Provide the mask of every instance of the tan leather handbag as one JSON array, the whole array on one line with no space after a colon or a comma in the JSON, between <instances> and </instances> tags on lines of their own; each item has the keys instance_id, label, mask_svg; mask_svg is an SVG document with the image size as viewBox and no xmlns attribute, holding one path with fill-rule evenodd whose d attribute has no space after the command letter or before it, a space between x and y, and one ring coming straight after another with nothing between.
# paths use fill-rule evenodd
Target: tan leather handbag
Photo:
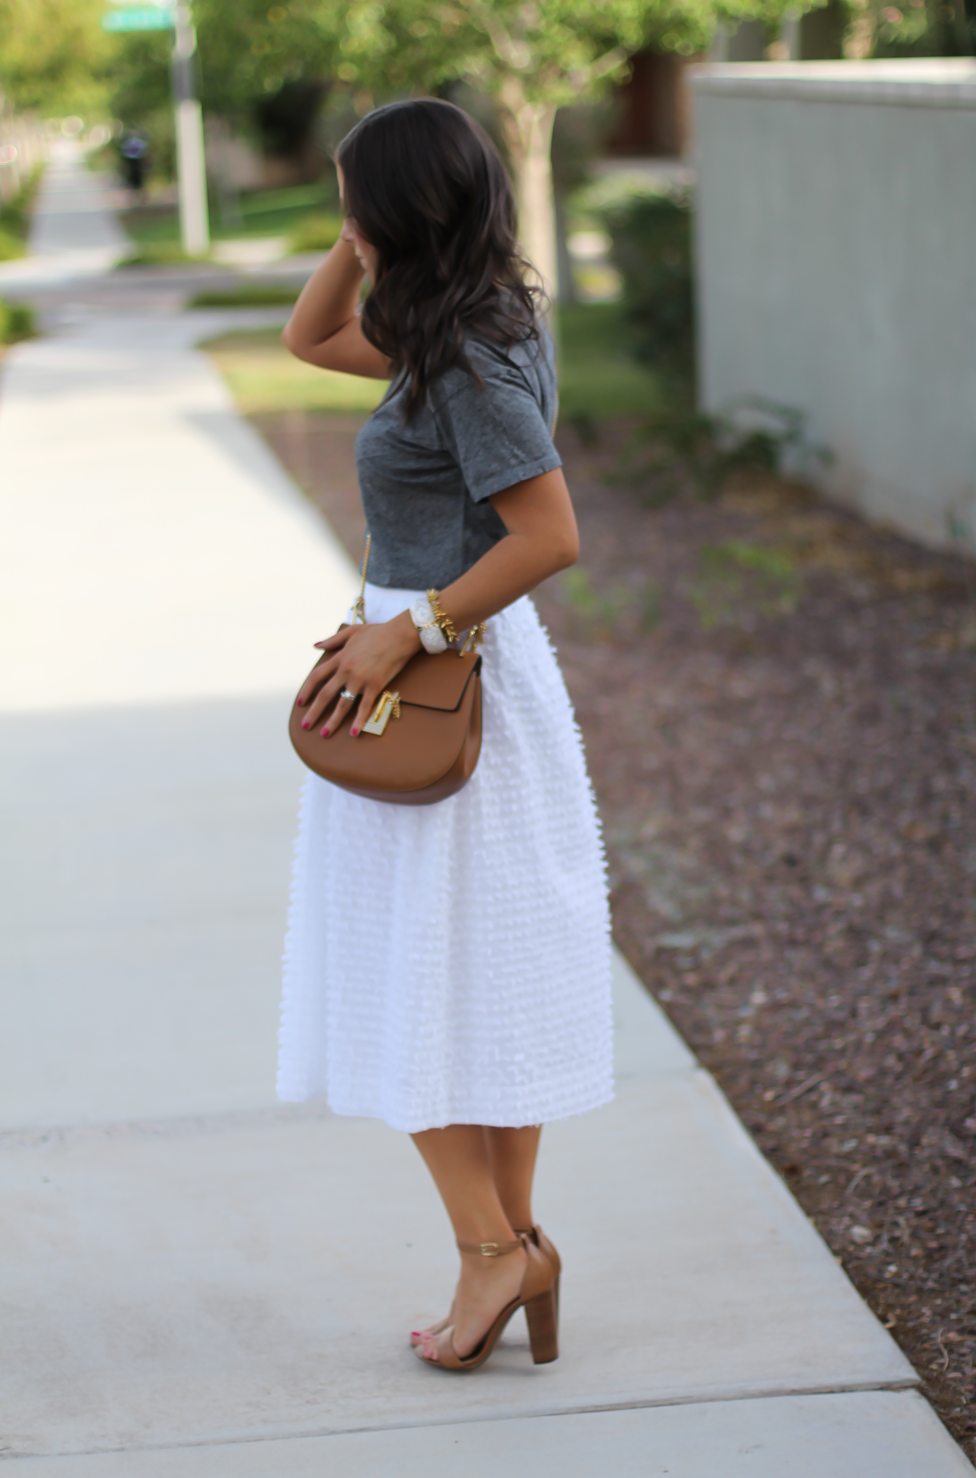
<instances>
[{"instance_id":1,"label":"tan leather handbag","mask_svg":"<svg viewBox=\"0 0 976 1478\"><path fill-rule=\"evenodd\" d=\"M405 805L429 805L457 793L473 775L480 753L482 727L481 656L472 651L450 649L434 656L423 650L410 659L379 700L359 736L352 738L348 721L330 738L322 738L319 723L304 731L300 725L306 709L293 704L289 724L291 742L301 760L312 771L341 788L370 799ZM365 564L362 588L356 606L357 617L364 621ZM324 653L315 667L332 655Z\"/></svg>"}]
</instances>

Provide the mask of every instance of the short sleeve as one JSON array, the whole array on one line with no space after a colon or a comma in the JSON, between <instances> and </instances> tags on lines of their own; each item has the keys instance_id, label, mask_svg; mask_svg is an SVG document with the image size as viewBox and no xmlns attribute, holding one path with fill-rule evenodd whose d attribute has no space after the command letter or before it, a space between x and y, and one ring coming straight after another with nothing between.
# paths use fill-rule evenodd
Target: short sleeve
<instances>
[{"instance_id":1,"label":"short sleeve","mask_svg":"<svg viewBox=\"0 0 976 1478\"><path fill-rule=\"evenodd\" d=\"M484 381L481 386L465 370L451 369L431 396L431 407L444 446L457 462L471 497L479 503L508 487L562 466L543 408L547 399L555 399L554 379L550 396L543 376L552 373L540 351L538 363L520 364L500 351L479 344L468 347L469 360Z\"/></svg>"}]
</instances>

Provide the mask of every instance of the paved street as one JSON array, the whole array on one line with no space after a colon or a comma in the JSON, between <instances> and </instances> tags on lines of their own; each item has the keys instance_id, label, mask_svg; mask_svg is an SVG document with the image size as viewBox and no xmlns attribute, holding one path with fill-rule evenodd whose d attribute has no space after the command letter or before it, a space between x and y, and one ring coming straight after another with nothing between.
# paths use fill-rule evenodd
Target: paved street
<instances>
[{"instance_id":1,"label":"paved street","mask_svg":"<svg viewBox=\"0 0 976 1478\"><path fill-rule=\"evenodd\" d=\"M960 1478L974 1472L915 1389L917 1378L723 1100L620 958L615 971L619 1095L608 1109L545 1130L537 1211L565 1255L561 1360L534 1369L521 1319L479 1376L460 1380L418 1365L407 1344L408 1328L446 1307L453 1279L451 1234L413 1145L382 1124L275 1105L273 1090L279 967L301 768L286 743L287 706L318 637L334 627L355 583L347 558L231 403L196 341L232 321L228 315L179 312L179 278L117 282L106 269L118 231L96 179L64 148L42 196L37 233L43 271L9 276L50 289L48 336L11 351L0 370L0 765L3 778L0 1081L3 1330L0 1454L24 1478L259 1478L340 1472L431 1478L512 1471L682 1478ZM77 221L91 252L79 277Z\"/></svg>"}]
</instances>

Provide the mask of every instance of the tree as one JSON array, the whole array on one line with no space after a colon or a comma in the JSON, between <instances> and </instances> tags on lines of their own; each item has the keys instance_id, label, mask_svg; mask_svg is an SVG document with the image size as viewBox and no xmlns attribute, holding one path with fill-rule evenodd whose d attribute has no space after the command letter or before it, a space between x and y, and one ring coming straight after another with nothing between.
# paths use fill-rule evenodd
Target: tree
<instances>
[{"instance_id":1,"label":"tree","mask_svg":"<svg viewBox=\"0 0 976 1478\"><path fill-rule=\"evenodd\" d=\"M339 42L338 78L388 94L393 91L432 90L452 80L466 79L494 101L515 180L523 243L551 293L557 274L551 148L554 117L559 108L591 98L626 75L629 55L648 44L687 54L704 48L720 14L724 16L771 16L785 9L787 0L668 0L385 0L351 0Z\"/></svg>"},{"instance_id":2,"label":"tree","mask_svg":"<svg viewBox=\"0 0 976 1478\"><path fill-rule=\"evenodd\" d=\"M103 0L0 0L0 87L20 111L32 111L60 117L73 113L90 116L105 111L106 77L112 54L111 38L100 28Z\"/></svg>"},{"instance_id":3,"label":"tree","mask_svg":"<svg viewBox=\"0 0 976 1478\"><path fill-rule=\"evenodd\" d=\"M330 9L318 0L296 0L269 7L268 0L193 0L193 15L198 37L198 85L205 112L228 120L237 132L257 132L272 151L291 152L298 134L307 135L327 78L335 73L339 8ZM144 128L153 137L156 155L165 159L172 151L171 106L171 31L120 34L111 72L109 100L113 114L127 124Z\"/></svg>"},{"instance_id":4,"label":"tree","mask_svg":"<svg viewBox=\"0 0 976 1478\"><path fill-rule=\"evenodd\" d=\"M291 0L269 5L267 0L193 0L201 64L201 95L204 107L242 125L253 121L255 106L297 84L321 84L331 78L340 59L338 49L344 7L336 0Z\"/></svg>"},{"instance_id":5,"label":"tree","mask_svg":"<svg viewBox=\"0 0 976 1478\"><path fill-rule=\"evenodd\" d=\"M116 43L108 100L112 115L129 127L145 128L172 111L171 58L173 43L171 31L120 33L115 39Z\"/></svg>"}]
</instances>

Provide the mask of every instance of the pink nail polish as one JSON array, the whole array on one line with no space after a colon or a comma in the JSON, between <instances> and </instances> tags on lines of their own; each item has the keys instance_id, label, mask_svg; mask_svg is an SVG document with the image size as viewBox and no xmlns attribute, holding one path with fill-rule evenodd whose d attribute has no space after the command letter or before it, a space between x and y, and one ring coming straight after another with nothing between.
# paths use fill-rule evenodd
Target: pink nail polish
<instances>
[{"instance_id":1,"label":"pink nail polish","mask_svg":"<svg viewBox=\"0 0 976 1478\"><path fill-rule=\"evenodd\" d=\"M352 728L351 733L353 737L358 736L360 731L356 728Z\"/></svg>"},{"instance_id":2,"label":"pink nail polish","mask_svg":"<svg viewBox=\"0 0 976 1478\"><path fill-rule=\"evenodd\" d=\"M320 731L322 737L328 737L330 733L330 728L324 728Z\"/></svg>"},{"instance_id":3,"label":"pink nail polish","mask_svg":"<svg viewBox=\"0 0 976 1478\"><path fill-rule=\"evenodd\" d=\"M309 727L309 720L303 720L300 727L304 730L307 730Z\"/></svg>"},{"instance_id":4,"label":"pink nail polish","mask_svg":"<svg viewBox=\"0 0 976 1478\"><path fill-rule=\"evenodd\" d=\"M299 696L296 700L297 706L304 706L304 700Z\"/></svg>"}]
</instances>

